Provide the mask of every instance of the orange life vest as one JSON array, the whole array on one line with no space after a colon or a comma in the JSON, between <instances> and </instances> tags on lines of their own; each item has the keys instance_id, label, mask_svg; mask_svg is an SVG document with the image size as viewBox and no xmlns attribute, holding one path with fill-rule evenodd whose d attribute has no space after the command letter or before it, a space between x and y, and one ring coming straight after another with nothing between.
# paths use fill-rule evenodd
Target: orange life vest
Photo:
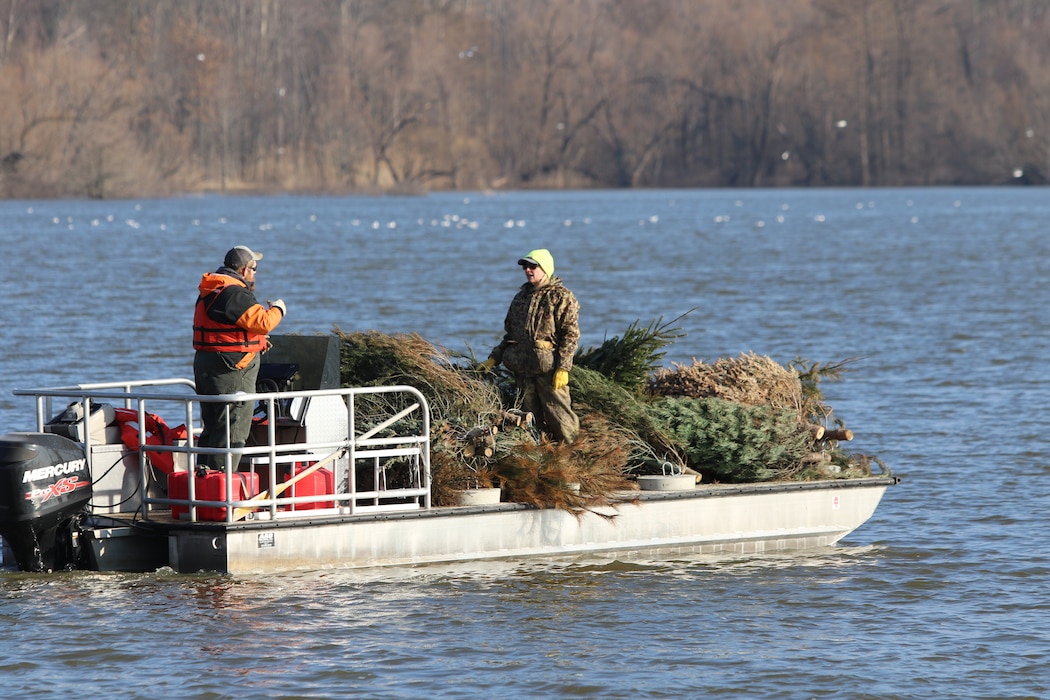
<instances>
[{"instance_id":1,"label":"orange life vest","mask_svg":"<svg viewBox=\"0 0 1050 700\"><path fill-rule=\"evenodd\" d=\"M193 346L195 350L215 352L228 352L259 353L266 349L267 335L250 332L238 326L216 321L209 316L208 309L228 285L246 286L243 282L229 277L224 277L225 283L217 287L209 294L199 296L195 308L193 324Z\"/></svg>"},{"instance_id":2,"label":"orange life vest","mask_svg":"<svg viewBox=\"0 0 1050 700\"><path fill-rule=\"evenodd\" d=\"M173 445L175 440L186 439L189 434L185 425L169 428L163 419L156 415L148 412L145 415L146 444L153 445ZM132 409L122 408L114 408L116 422L120 426L122 441L127 449L137 451L139 448L139 441L138 412ZM152 464L167 474L174 472L174 456L172 452L144 451Z\"/></svg>"}]
</instances>

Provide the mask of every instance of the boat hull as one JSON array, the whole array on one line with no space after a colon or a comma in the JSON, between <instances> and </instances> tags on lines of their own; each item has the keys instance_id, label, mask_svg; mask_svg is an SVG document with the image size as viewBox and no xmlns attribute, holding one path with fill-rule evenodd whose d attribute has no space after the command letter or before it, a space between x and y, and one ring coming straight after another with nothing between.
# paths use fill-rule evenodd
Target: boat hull
<instances>
[{"instance_id":1,"label":"boat hull","mask_svg":"<svg viewBox=\"0 0 1050 700\"><path fill-rule=\"evenodd\" d=\"M166 531L167 565L180 572L262 573L304 569L400 566L497 558L556 557L603 553L623 558L642 554L656 558L695 553L759 554L831 546L871 518L887 487L897 482L895 476L861 479L783 484L707 485L689 491L632 493L633 501L596 513L576 515L558 509L537 509L519 504L442 508L406 512L223 524L149 524L151 542L162 542L157 529ZM122 538L109 535L106 551L95 554L95 566L101 570L128 570L128 560L142 560L141 552L132 558L119 552ZM142 546L141 539L132 535L125 541Z\"/></svg>"}]
</instances>

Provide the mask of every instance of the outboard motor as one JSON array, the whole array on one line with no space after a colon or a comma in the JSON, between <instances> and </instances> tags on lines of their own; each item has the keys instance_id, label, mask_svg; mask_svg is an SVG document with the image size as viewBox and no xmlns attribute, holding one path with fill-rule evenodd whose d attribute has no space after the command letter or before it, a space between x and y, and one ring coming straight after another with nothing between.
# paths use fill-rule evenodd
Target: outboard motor
<instances>
[{"instance_id":1,"label":"outboard motor","mask_svg":"<svg viewBox=\"0 0 1050 700\"><path fill-rule=\"evenodd\" d=\"M32 572L45 572L74 567L79 557L73 532L91 497L91 479L83 446L69 439L51 433L11 433L0 436L0 534L14 553L20 570Z\"/></svg>"}]
</instances>

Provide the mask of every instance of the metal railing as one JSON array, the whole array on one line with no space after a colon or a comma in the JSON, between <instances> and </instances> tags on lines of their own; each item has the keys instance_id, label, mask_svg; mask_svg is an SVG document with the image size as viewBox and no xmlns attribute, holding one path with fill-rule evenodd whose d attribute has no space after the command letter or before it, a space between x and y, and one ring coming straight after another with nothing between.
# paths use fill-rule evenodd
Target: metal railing
<instances>
[{"instance_id":1,"label":"metal railing","mask_svg":"<svg viewBox=\"0 0 1050 700\"><path fill-rule=\"evenodd\" d=\"M107 402L136 412L138 421L138 498L144 520L169 508L180 511L188 521L197 522L202 509L208 509L211 521L337 516L376 511L430 508L430 411L424 395L410 385L217 395L197 395L192 380L172 378L33 389L15 389L14 395L35 397L37 432L43 432L50 419L72 401L81 404L84 416L90 416L94 405ZM251 402L265 419L253 421L254 444L236 449L197 446L200 403L220 403ZM223 455L226 491L220 499L197 498L200 478L192 478L198 455ZM152 455L171 453L176 472L187 471L187 497L173 499L169 493L155 494L150 487L157 483ZM146 426L149 415L162 416L165 409L187 425L187 439L176 443L148 444ZM295 487L297 473L319 465L330 467L332 488L303 496ZM261 470L267 475L259 493L234 493L234 474L248 471L250 485ZM290 407L301 414L290 419L297 427L295 441L282 441L277 418ZM102 465L93 465L93 435L84 425L84 447L93 481ZM359 479L370 474L370 487L359 491ZM359 404L367 396L369 405L363 417ZM398 487L389 487L393 470L397 472ZM324 427L312 431L311 419Z\"/></svg>"}]
</instances>

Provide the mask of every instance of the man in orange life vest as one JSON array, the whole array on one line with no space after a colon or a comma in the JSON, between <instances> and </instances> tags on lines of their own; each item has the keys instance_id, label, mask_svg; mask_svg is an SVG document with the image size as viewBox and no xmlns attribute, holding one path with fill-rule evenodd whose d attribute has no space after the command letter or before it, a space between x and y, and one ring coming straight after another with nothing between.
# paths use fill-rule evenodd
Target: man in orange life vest
<instances>
[{"instance_id":1,"label":"man in orange life vest","mask_svg":"<svg viewBox=\"0 0 1050 700\"><path fill-rule=\"evenodd\" d=\"M205 273L201 280L193 319L194 373L197 394L205 395L234 394L238 392L255 393L260 362L259 355L268 348L267 334L277 327L286 314L286 306L282 300L267 302L269 309L260 304L254 295L255 279L258 263L264 256L244 246L236 246L227 252L223 266L213 273ZM244 446L250 432L253 407L251 402L224 403L201 402L202 431L197 444L202 447L237 448ZM199 455L198 468L225 469L225 459L223 455ZM227 434L227 407L229 411L229 434Z\"/></svg>"}]
</instances>

